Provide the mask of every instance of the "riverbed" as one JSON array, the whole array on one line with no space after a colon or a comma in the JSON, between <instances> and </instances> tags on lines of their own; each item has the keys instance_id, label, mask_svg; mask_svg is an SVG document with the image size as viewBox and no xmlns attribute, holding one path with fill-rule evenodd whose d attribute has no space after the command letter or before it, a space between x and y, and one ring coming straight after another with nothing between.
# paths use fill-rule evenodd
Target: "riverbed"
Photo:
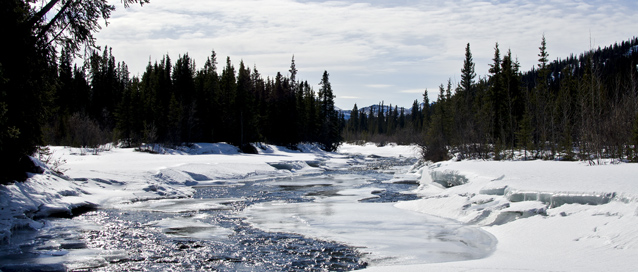
<instances>
[{"instance_id":1,"label":"riverbed","mask_svg":"<svg viewBox=\"0 0 638 272\"><path fill-rule=\"evenodd\" d=\"M398 264L444 262L482 258L492 253L496 244L495 238L479 228L462 224L452 220L396 208L393 203L419 198L413 192L417 187L417 182L395 178L407 171L415 163L414 159L402 157L363 156L350 159L360 163L337 169L268 179L223 180L202 182L193 186L195 192L189 197L148 199L136 201L126 201L70 218L45 219L43 227L37 230L26 229L15 232L9 243L1 247L0 268L4 271L65 271L69 270L116 271L190 271L194 270L231 271L349 271L368 267Z\"/></svg>"}]
</instances>

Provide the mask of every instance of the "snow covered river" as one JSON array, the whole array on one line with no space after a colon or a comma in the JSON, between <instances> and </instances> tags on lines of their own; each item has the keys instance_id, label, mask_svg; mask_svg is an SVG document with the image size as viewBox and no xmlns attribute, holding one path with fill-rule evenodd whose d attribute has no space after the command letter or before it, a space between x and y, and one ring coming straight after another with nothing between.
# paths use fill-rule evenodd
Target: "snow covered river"
<instances>
[{"instance_id":1,"label":"snow covered river","mask_svg":"<svg viewBox=\"0 0 638 272\"><path fill-rule=\"evenodd\" d=\"M418 186L414 181L394 179L396 173L404 172L414 163L413 159L366 157L366 163L349 169L335 170L317 174L251 181L220 181L196 188L193 198L148 200L122 204L106 209L98 209L70 219L52 219L46 221L46 226L37 231L27 230L15 232L9 244L0 245L0 270L5 271L64 271L68 270L117 271L181 271L204 270L237 271L344 271L361 269L371 265L383 265L459 261L486 257L495 250L496 238L477 227L462 224L455 221L400 209L394 206L396 201L412 200L418 197L410 192Z\"/></svg>"}]
</instances>

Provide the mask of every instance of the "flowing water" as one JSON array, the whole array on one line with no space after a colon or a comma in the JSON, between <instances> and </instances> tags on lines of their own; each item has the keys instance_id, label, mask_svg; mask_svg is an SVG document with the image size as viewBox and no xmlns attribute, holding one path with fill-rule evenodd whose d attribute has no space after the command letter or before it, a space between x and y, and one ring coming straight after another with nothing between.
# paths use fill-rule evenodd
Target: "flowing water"
<instances>
[{"instance_id":1,"label":"flowing water","mask_svg":"<svg viewBox=\"0 0 638 272\"><path fill-rule=\"evenodd\" d=\"M397 169L405 170L414 161L406 159L372 158L366 163L348 170L328 171L323 174L262 181L248 181L241 183L219 183L214 186L198 187L193 198L140 201L108 209L99 209L71 219L48 219L42 229L17 231L9 244L0 246L0 270L5 271L265 271L347 271L365 268L370 262L377 263L389 259L399 246L416 247L405 237L416 234L414 228L423 232L435 252L424 251L426 256L439 256L425 261L446 261L479 258L492 251L477 249L470 240L470 249L465 249L469 239L486 239L476 230L469 236L463 226L452 225L448 222L412 214L396 218L398 209L387 203L418 198L408 192L416 188L416 184L388 183ZM362 238L369 234L361 229L374 229L383 233L399 235L390 241L380 241L381 246ZM372 215L377 221L366 220L348 221L356 216L372 212L381 214ZM384 228L384 222L392 228Z\"/></svg>"}]
</instances>

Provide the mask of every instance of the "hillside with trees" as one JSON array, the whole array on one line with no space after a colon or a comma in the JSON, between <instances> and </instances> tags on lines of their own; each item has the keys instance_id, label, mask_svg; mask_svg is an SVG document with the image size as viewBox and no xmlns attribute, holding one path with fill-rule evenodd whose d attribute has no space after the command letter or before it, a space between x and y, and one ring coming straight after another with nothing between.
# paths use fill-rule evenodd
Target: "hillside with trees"
<instances>
[{"instance_id":1,"label":"hillside with trees","mask_svg":"<svg viewBox=\"0 0 638 272\"><path fill-rule=\"evenodd\" d=\"M461 81L454 87L451 81L440 86L437 100L430 103L425 90L422 103L415 100L410 110L384 107L382 103L368 111L361 110L355 105L347 122L344 136L347 141L366 141L412 143L420 143L425 159L444 160L454 153L458 158L505 159L512 158L517 151L521 151L525 159L595 160L609 158L638 161L638 55L638 38L627 41L550 62L544 36L540 43L537 66L523 73L518 62L509 50L503 54L497 42L488 75L477 78L469 42L466 46L464 62L461 71Z\"/></svg>"}]
</instances>

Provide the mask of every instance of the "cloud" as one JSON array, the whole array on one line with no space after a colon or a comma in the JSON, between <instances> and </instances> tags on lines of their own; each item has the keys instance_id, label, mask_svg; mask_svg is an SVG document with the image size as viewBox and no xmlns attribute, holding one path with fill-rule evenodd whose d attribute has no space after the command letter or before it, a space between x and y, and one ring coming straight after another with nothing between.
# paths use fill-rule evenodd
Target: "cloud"
<instances>
[{"instance_id":1,"label":"cloud","mask_svg":"<svg viewBox=\"0 0 638 272\"><path fill-rule=\"evenodd\" d=\"M478 75L485 75L493 54L494 43L499 42L502 52L511 49L525 71L536 64L541 35L546 34L550 58L566 57L573 53L577 54L589 49L590 32L596 45L604 46L633 37L638 26L634 15L638 9L634 2L591 0L539 1L525 0L499 1L353 1L236 0L232 1L216 0L203 1L189 0L154 0L143 7L133 6L125 10L119 1L112 2L117 6L109 25L97 35L98 44L111 46L118 61L126 61L133 74L142 73L149 60L161 59L162 55L169 54L174 58L187 52L201 65L214 48L221 63L229 55L235 64L242 60L251 67L255 64L263 76L273 76L279 71L286 73L294 53L300 78L317 84L324 70L330 71L337 97L359 97L362 104L384 100L402 105L417 99L412 92L399 91L395 101L390 101L383 89L393 87L399 90L416 90L418 86L436 86L458 76L463 63L465 43L470 43ZM354 94L370 88L380 90L362 95Z\"/></svg>"},{"instance_id":2,"label":"cloud","mask_svg":"<svg viewBox=\"0 0 638 272\"><path fill-rule=\"evenodd\" d=\"M393 85L389 84L366 84L365 87L374 88L386 88L393 87Z\"/></svg>"},{"instance_id":3,"label":"cloud","mask_svg":"<svg viewBox=\"0 0 638 272\"><path fill-rule=\"evenodd\" d=\"M423 94L425 91L425 89L411 89L407 90L398 91L401 93L406 93L417 94L415 93Z\"/></svg>"}]
</instances>

